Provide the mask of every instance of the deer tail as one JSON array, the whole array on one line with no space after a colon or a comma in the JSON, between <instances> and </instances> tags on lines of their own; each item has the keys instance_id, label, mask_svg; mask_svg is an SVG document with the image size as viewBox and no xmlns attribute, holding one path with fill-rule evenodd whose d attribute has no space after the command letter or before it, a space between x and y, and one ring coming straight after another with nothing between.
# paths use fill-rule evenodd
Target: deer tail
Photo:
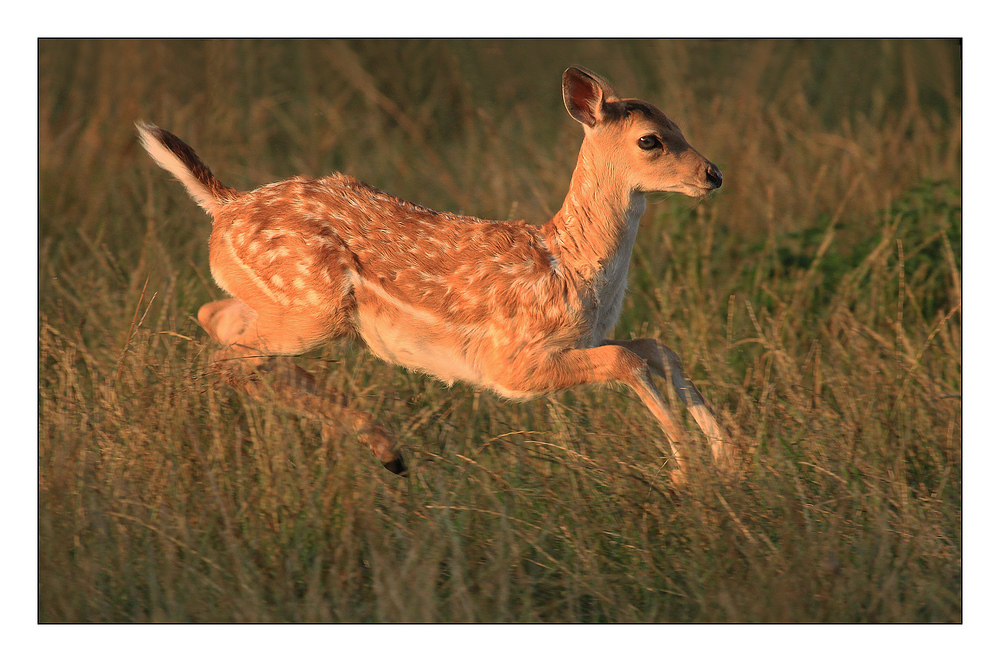
<instances>
[{"instance_id":1,"label":"deer tail","mask_svg":"<svg viewBox=\"0 0 1000 662\"><path fill-rule=\"evenodd\" d=\"M136 124L141 144L159 166L171 173L181 182L191 197L210 214L215 215L225 203L240 197L240 192L225 185L216 178L196 154L194 150L173 134L159 127L139 120Z\"/></svg>"}]
</instances>

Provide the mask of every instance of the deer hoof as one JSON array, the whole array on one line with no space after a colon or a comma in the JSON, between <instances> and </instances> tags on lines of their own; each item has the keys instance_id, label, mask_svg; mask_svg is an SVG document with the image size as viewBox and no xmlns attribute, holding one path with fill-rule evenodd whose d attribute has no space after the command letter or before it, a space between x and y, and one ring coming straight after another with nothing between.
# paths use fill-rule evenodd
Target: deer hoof
<instances>
[{"instance_id":1,"label":"deer hoof","mask_svg":"<svg viewBox=\"0 0 1000 662\"><path fill-rule=\"evenodd\" d=\"M383 466L388 470L393 473L404 477L408 475L408 469L401 455L391 460L383 463Z\"/></svg>"}]
</instances>

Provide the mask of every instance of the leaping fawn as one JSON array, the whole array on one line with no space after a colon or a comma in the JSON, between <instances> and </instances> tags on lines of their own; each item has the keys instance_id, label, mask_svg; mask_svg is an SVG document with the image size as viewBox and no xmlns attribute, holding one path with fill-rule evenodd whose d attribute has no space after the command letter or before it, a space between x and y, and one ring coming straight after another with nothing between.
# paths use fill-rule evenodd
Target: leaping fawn
<instances>
[{"instance_id":1,"label":"leaping fawn","mask_svg":"<svg viewBox=\"0 0 1000 662\"><path fill-rule=\"evenodd\" d=\"M490 221L433 211L384 193L344 174L317 179L296 177L242 193L219 182L186 143L159 127L137 122L141 143L158 165L173 174L214 220L210 243L210 268L216 283L232 297L202 305L197 320L220 346L212 361L227 383L257 399L271 398L283 409L321 420L324 433L338 428L353 432L392 473L403 474L407 468L393 438L375 417L347 406L345 395L320 385L314 376L288 359L337 338L353 337L383 360L435 376L449 385L459 379L518 401L588 383L623 382L635 392L663 428L675 463L674 480L684 480L685 432L652 381L652 372L669 381L710 441L716 461L724 456L727 438L674 352L654 339L609 340L622 308L631 254L647 192L677 192L700 197L722 186L722 172L689 145L677 125L651 104L637 99L619 99L604 80L581 67L570 67L562 77L565 109L583 127L584 138L565 202L552 219L540 227L521 222Z\"/></svg>"}]
</instances>

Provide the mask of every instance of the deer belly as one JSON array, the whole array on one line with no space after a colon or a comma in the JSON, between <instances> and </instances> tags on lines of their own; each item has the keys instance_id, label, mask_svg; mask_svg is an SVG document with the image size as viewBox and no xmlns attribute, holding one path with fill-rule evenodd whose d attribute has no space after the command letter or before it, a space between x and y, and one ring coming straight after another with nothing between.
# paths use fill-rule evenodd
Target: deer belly
<instances>
[{"instance_id":1,"label":"deer belly","mask_svg":"<svg viewBox=\"0 0 1000 662\"><path fill-rule=\"evenodd\" d=\"M482 373L473 365L467 354L468 344L463 329L428 310L397 299L376 285L355 277L355 294L356 309L354 327L370 351L385 361L435 376L450 385L456 380L485 386Z\"/></svg>"},{"instance_id":2,"label":"deer belly","mask_svg":"<svg viewBox=\"0 0 1000 662\"><path fill-rule=\"evenodd\" d=\"M429 325L425 321L397 312L387 315L360 315L356 329L370 351L385 361L435 376L449 385L457 380L475 384L482 383L482 374L470 364L462 349L462 339L443 331L439 325Z\"/></svg>"}]
</instances>

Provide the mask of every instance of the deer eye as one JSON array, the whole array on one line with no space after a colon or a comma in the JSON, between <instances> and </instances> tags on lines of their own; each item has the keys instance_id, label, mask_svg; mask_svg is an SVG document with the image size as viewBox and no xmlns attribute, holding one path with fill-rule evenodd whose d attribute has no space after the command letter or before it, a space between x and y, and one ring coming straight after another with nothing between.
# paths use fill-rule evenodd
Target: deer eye
<instances>
[{"instance_id":1,"label":"deer eye","mask_svg":"<svg viewBox=\"0 0 1000 662\"><path fill-rule=\"evenodd\" d=\"M638 139L638 146L643 150L648 151L659 148L661 144L660 140L655 135L644 135Z\"/></svg>"}]
</instances>

